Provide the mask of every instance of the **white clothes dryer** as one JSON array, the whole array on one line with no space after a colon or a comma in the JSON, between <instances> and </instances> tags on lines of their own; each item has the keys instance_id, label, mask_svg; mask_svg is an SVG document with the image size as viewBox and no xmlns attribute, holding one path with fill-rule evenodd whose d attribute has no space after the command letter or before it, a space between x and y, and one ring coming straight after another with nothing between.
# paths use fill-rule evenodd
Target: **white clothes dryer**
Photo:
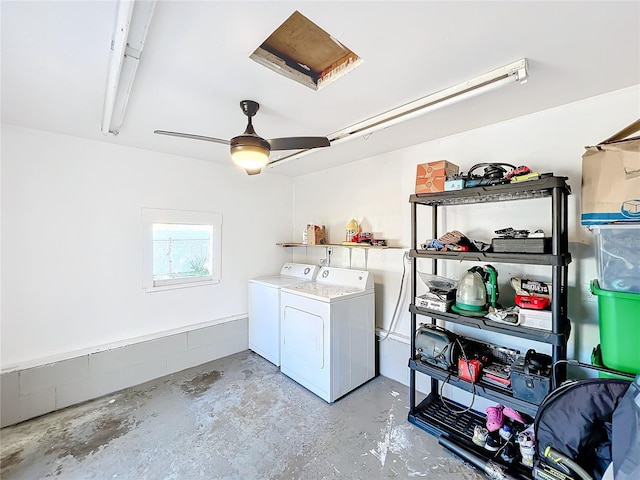
<instances>
[{"instance_id":1,"label":"white clothes dryer","mask_svg":"<svg viewBox=\"0 0 640 480\"><path fill-rule=\"evenodd\" d=\"M331 267L321 267L315 281L286 286L281 289L281 372L288 376L330 404L375 376L375 307L373 279L369 272Z\"/></svg>"},{"instance_id":2,"label":"white clothes dryer","mask_svg":"<svg viewBox=\"0 0 640 480\"><path fill-rule=\"evenodd\" d=\"M275 365L280 367L280 290L282 286L314 280L319 269L317 265L290 263L285 263L278 275L262 277L249 280L248 302L249 348Z\"/></svg>"}]
</instances>

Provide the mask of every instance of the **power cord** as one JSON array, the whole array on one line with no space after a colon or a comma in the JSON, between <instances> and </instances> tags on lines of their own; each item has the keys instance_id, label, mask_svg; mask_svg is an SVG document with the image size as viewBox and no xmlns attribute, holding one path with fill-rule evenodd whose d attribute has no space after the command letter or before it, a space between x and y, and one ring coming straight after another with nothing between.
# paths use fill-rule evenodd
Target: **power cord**
<instances>
[{"instance_id":1,"label":"power cord","mask_svg":"<svg viewBox=\"0 0 640 480\"><path fill-rule=\"evenodd\" d=\"M452 375L453 374L449 373L446 378L441 384L439 393L440 399L443 405L452 413L457 415L466 413L470 411L474 405L477 394L475 380L472 384L472 398L471 402L469 406L462 410L458 410L448 405L443 394L443 390L446 383L448 383ZM456 337L455 340L460 348L462 356L464 360L468 370L469 378L473 378L471 370L471 365L467 357L463 346L458 337Z\"/></svg>"},{"instance_id":2,"label":"power cord","mask_svg":"<svg viewBox=\"0 0 640 480\"><path fill-rule=\"evenodd\" d=\"M396 303L389 328L386 333L384 337L380 337L377 341L381 342L387 339L393 330L395 322L397 321L397 317L398 309L400 305L403 294L404 286L404 281L406 273L406 265L405 260L410 262L411 260L409 256L408 251L403 252L403 259L402 261L403 265L403 269L400 286Z\"/></svg>"},{"instance_id":3,"label":"power cord","mask_svg":"<svg viewBox=\"0 0 640 480\"><path fill-rule=\"evenodd\" d=\"M397 318L397 314L404 288L404 281L406 274L406 260L410 262L411 260L406 250L403 255L403 271L398 296L389 328L384 337L379 338L379 343L387 339L392 331ZM471 411L477 395L475 382L472 382L472 395L473 393L471 404L463 410L457 410L447 405L443 392L444 385L448 382L451 376L450 372L444 382L441 382L441 386L439 394L443 404L451 413L458 414L463 414ZM458 337L454 340L457 342L468 370L469 378L473 378L471 370L471 365L467 357L463 346Z\"/></svg>"},{"instance_id":4,"label":"power cord","mask_svg":"<svg viewBox=\"0 0 640 480\"><path fill-rule=\"evenodd\" d=\"M472 166L467 173L468 178L471 179L474 171L480 168L485 168L484 173L478 177L488 179L498 179L502 178L506 172L505 166L515 170L516 166L506 163L479 163Z\"/></svg>"}]
</instances>

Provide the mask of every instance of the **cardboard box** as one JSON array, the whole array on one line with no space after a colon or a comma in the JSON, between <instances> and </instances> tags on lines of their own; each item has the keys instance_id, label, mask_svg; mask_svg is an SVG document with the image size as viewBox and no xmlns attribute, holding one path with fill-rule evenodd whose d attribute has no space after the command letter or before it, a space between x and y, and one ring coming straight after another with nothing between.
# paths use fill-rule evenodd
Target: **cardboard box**
<instances>
[{"instance_id":1,"label":"cardboard box","mask_svg":"<svg viewBox=\"0 0 640 480\"><path fill-rule=\"evenodd\" d=\"M307 244L312 245L323 245L327 243L326 238L326 229L324 225L322 227L315 225L307 225Z\"/></svg>"},{"instance_id":2,"label":"cardboard box","mask_svg":"<svg viewBox=\"0 0 640 480\"><path fill-rule=\"evenodd\" d=\"M441 192L445 191L445 183L447 175L454 175L459 173L459 167L445 160L439 160L439 161L422 164L417 165L416 183L415 194Z\"/></svg>"},{"instance_id":3,"label":"cardboard box","mask_svg":"<svg viewBox=\"0 0 640 480\"><path fill-rule=\"evenodd\" d=\"M596 225L617 222L640 222L640 137L626 138L640 130L640 119L629 126L596 146L588 147L582 157L581 224L586 225Z\"/></svg>"}]
</instances>

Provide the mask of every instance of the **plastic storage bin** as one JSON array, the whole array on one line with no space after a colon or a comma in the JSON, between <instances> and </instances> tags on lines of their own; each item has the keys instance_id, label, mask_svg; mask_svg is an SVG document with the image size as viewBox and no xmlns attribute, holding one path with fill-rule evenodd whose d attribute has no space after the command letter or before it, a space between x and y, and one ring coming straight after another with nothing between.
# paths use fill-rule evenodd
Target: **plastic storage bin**
<instances>
[{"instance_id":1,"label":"plastic storage bin","mask_svg":"<svg viewBox=\"0 0 640 480\"><path fill-rule=\"evenodd\" d=\"M598 297L599 322L600 338L603 364L608 368L634 374L640 372L640 294L610 291L601 289L597 280L592 280L591 285L591 292Z\"/></svg>"},{"instance_id":2,"label":"plastic storage bin","mask_svg":"<svg viewBox=\"0 0 640 480\"><path fill-rule=\"evenodd\" d=\"M601 289L621 292L640 293L640 223L635 224L616 224L596 226L591 227L596 235L597 240L596 251L596 257L598 268L598 278Z\"/></svg>"},{"instance_id":3,"label":"plastic storage bin","mask_svg":"<svg viewBox=\"0 0 640 480\"><path fill-rule=\"evenodd\" d=\"M591 359L591 364L597 367L607 368L604 364L602 360L602 356L601 345L599 344L592 350ZM613 373L598 371L598 378L611 378L616 379L629 380L629 378L621 375L617 375ZM612 370L609 371L613 372Z\"/></svg>"}]
</instances>

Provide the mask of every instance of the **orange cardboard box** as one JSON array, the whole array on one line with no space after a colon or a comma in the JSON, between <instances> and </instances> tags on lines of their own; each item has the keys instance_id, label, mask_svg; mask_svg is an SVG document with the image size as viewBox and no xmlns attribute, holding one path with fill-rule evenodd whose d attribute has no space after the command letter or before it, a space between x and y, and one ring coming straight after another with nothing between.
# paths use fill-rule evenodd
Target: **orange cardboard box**
<instances>
[{"instance_id":1,"label":"orange cardboard box","mask_svg":"<svg viewBox=\"0 0 640 480\"><path fill-rule=\"evenodd\" d=\"M438 161L417 165L416 183L415 194L441 192L445 191L444 185L447 175L454 175L459 173L459 167L445 160Z\"/></svg>"}]
</instances>

